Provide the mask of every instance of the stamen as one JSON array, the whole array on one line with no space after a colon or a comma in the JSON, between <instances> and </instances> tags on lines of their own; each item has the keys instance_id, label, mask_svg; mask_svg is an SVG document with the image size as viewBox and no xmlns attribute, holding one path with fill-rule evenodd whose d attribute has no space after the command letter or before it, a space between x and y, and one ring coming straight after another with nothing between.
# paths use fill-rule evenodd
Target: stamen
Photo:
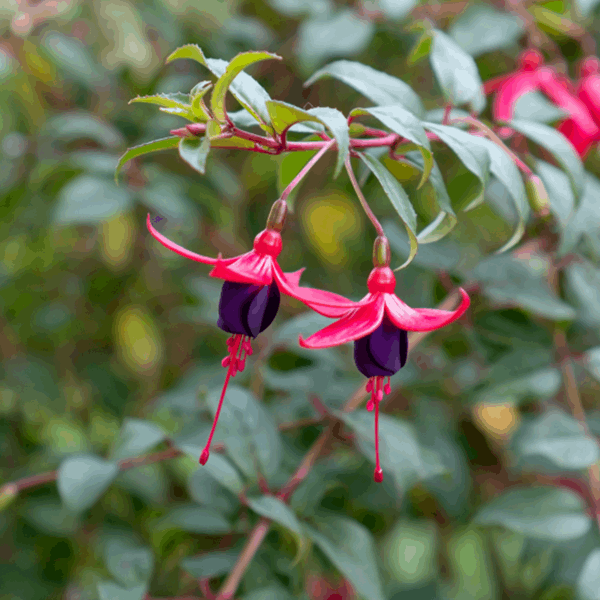
<instances>
[{"instance_id":1,"label":"stamen","mask_svg":"<svg viewBox=\"0 0 600 600\"><path fill-rule=\"evenodd\" d=\"M383 481L383 472L380 465L379 440L379 401L375 405L375 444L376 464L374 474L374 481L380 483Z\"/></svg>"},{"instance_id":2,"label":"stamen","mask_svg":"<svg viewBox=\"0 0 600 600\"><path fill-rule=\"evenodd\" d=\"M385 385L384 390L385 394L388 395L392 392L391 391L390 377L388 377L388 381Z\"/></svg>"},{"instance_id":3,"label":"stamen","mask_svg":"<svg viewBox=\"0 0 600 600\"><path fill-rule=\"evenodd\" d=\"M366 385L366 392L368 393L372 391L373 387L373 380L371 379L369 379Z\"/></svg>"},{"instance_id":4,"label":"stamen","mask_svg":"<svg viewBox=\"0 0 600 600\"><path fill-rule=\"evenodd\" d=\"M219 417L223 402L230 378L236 375L238 363L237 352L241 348L244 338L242 334L236 334L227 340L229 356L225 357L221 363L223 367L228 367L228 369L211 429L206 445L201 454L199 461L200 465L205 465L209 457L210 451L210 447Z\"/></svg>"}]
</instances>

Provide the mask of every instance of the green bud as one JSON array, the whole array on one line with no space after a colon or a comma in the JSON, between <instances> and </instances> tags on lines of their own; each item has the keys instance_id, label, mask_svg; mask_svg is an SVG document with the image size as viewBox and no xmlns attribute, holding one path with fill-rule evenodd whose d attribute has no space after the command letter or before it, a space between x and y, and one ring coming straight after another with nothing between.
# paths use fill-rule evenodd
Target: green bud
<instances>
[{"instance_id":1,"label":"green bud","mask_svg":"<svg viewBox=\"0 0 600 600\"><path fill-rule=\"evenodd\" d=\"M0 512L1 512L10 506L11 503L17 498L19 491L17 485L13 483L4 485L0 489Z\"/></svg>"},{"instance_id":2,"label":"green bud","mask_svg":"<svg viewBox=\"0 0 600 600\"><path fill-rule=\"evenodd\" d=\"M531 209L535 212L543 216L547 215L549 212L549 199L547 191L541 179L536 174L532 174L527 178L526 185L527 195Z\"/></svg>"},{"instance_id":3,"label":"green bud","mask_svg":"<svg viewBox=\"0 0 600 600\"><path fill-rule=\"evenodd\" d=\"M385 236L378 236L374 242L373 251L373 262L375 267L382 267L389 266L391 259L391 252L388 240Z\"/></svg>"},{"instance_id":4,"label":"green bud","mask_svg":"<svg viewBox=\"0 0 600 600\"><path fill-rule=\"evenodd\" d=\"M288 209L286 200L277 200L272 206L271 210L268 217L266 228L274 231L281 232L284 226Z\"/></svg>"}]
</instances>

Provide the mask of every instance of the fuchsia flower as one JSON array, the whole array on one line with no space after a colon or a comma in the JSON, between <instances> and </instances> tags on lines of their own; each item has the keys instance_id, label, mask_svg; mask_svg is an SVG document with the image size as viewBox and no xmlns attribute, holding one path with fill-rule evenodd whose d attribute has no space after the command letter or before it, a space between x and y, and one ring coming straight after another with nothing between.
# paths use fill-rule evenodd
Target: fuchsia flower
<instances>
[{"instance_id":1,"label":"fuchsia flower","mask_svg":"<svg viewBox=\"0 0 600 600\"><path fill-rule=\"evenodd\" d=\"M461 287L462 302L455 311L422 308L412 309L394 294L396 279L389 265L389 246L386 238L378 237L375 244L374 257L383 256L383 260L374 258L375 267L371 272L368 279L369 294L344 313L339 320L312 335L305 340L300 335L299 342L302 347L313 349L327 348L354 341L354 357L357 368L368 380L366 391L371 393L371 398L367 404L367 411L375 410L375 440L376 462L374 480L381 483L384 474L380 466L378 433L379 405L384 393L391 393L389 378L403 367L407 360L409 331L429 331L441 328L460 318L470 305L470 298ZM316 311L321 312L321 307L312 306ZM386 376L388 380L384 386Z\"/></svg>"},{"instance_id":2,"label":"fuchsia flower","mask_svg":"<svg viewBox=\"0 0 600 600\"><path fill-rule=\"evenodd\" d=\"M595 122L600 128L600 60L595 57L588 57L581 62L580 69L581 78L578 83L577 94L579 98L587 108Z\"/></svg>"},{"instance_id":3,"label":"fuchsia flower","mask_svg":"<svg viewBox=\"0 0 600 600\"><path fill-rule=\"evenodd\" d=\"M148 214L147 227L152 236L164 246L180 255L195 261L214 266L209 276L225 280L220 297L218 326L232 336L227 340L228 356L223 359L222 366L228 369L218 406L208 440L200 458L200 462L203 466L208 459L210 447L230 377L244 370L246 357L252 355L251 340L268 327L273 321L279 308L281 292L310 305L334 305L322 307L323 314L335 317L352 307L352 303L341 296L328 292L299 286L299 279L304 269L291 273L283 273L276 260L282 249L281 231L287 210L286 202L279 200L273 206L265 229L255 237L253 250L240 256L227 259L206 257L190 251L169 240L154 228Z\"/></svg>"}]
</instances>

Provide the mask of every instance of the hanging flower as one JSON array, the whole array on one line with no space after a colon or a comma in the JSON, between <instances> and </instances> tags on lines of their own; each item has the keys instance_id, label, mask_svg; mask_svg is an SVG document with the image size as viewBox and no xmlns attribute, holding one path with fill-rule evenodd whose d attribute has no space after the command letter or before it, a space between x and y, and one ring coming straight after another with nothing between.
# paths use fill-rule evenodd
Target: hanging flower
<instances>
[{"instance_id":1,"label":"hanging flower","mask_svg":"<svg viewBox=\"0 0 600 600\"><path fill-rule=\"evenodd\" d=\"M600 131L585 103L578 97L577 91L571 81L566 77L547 67L538 69L538 79L540 87L549 98L553 101L555 105L564 110L569 117L559 124L558 130L566 136L576 149L580 156L585 156L594 142L597 141Z\"/></svg>"},{"instance_id":2,"label":"hanging flower","mask_svg":"<svg viewBox=\"0 0 600 600\"><path fill-rule=\"evenodd\" d=\"M379 405L384 393L390 394L390 377L406 364L408 350L408 331L431 331L445 326L460 318L470 305L470 298L461 287L462 302L455 311L422 308L412 309L394 294L396 279L389 265L390 259L389 245L386 238L378 236L374 248L374 268L367 279L369 294L335 322L305 339L300 336L299 343L303 348L318 349L354 342L354 360L359 371L369 379L366 389L372 395L367 404L367 411L375 410L375 441L376 463L374 478L378 483L384 479L380 465L378 432Z\"/></svg>"},{"instance_id":3,"label":"hanging flower","mask_svg":"<svg viewBox=\"0 0 600 600\"><path fill-rule=\"evenodd\" d=\"M251 341L272 323L278 311L281 292L312 306L322 305L319 312L331 317L337 317L352 307L352 303L333 293L299 286L299 279L304 269L291 273L283 273L276 260L282 249L281 231L287 211L287 204L279 199L271 209L266 229L256 236L252 250L240 256L227 259L206 257L190 251L171 241L154 228L148 214L147 227L152 236L164 246L180 255L195 261L214 266L209 276L224 279L219 304L218 327L232 335L227 341L228 355L222 360L222 366L227 369L227 373L210 434L199 461L203 466L208 459L210 446L219 416L229 379L244 370L246 357L252 355Z\"/></svg>"},{"instance_id":4,"label":"hanging flower","mask_svg":"<svg viewBox=\"0 0 600 600\"><path fill-rule=\"evenodd\" d=\"M539 89L538 70L543 64L543 56L538 50L528 49L521 54L518 59L518 69L512 73L494 78L484 83L484 92L488 94L496 92L492 108L493 118L499 122L509 122L513 117L515 104L520 97L529 92Z\"/></svg>"}]
</instances>

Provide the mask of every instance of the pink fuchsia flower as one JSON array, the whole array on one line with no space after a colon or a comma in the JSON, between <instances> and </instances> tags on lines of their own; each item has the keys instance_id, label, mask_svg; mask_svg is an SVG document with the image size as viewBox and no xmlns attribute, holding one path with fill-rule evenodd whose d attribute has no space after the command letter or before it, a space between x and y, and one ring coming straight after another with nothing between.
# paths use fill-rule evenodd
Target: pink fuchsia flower
<instances>
[{"instance_id":1,"label":"pink fuchsia flower","mask_svg":"<svg viewBox=\"0 0 600 600\"><path fill-rule=\"evenodd\" d=\"M345 298L329 292L298 286L303 269L293 273L283 273L277 261L282 248L281 232L288 207L284 201L279 200L273 206L265 229L256 236L252 250L240 256L227 259L206 257L190 251L171 241L154 228L148 214L147 227L152 236L164 246L180 255L195 261L213 266L210 276L225 280L220 296L218 327L231 335L227 342L228 356L223 359L222 366L228 369L224 384L208 441L200 457L200 463L204 465L208 459L210 446L218 420L229 379L244 370L246 357L252 355L251 340L268 327L273 321L279 308L281 292L310 305L324 305L319 312L328 316L336 317L353 306Z\"/></svg>"},{"instance_id":2,"label":"pink fuchsia flower","mask_svg":"<svg viewBox=\"0 0 600 600\"><path fill-rule=\"evenodd\" d=\"M308 576L306 585L308 595L311 600L354 600L356 597L352 588L346 580L342 580L338 584L329 578L312 574Z\"/></svg>"},{"instance_id":3,"label":"pink fuchsia flower","mask_svg":"<svg viewBox=\"0 0 600 600\"><path fill-rule=\"evenodd\" d=\"M585 156L594 142L597 141L600 131L585 103L578 96L575 87L567 77L560 75L548 67L538 69L538 81L543 92L553 101L555 105L564 110L568 114L568 118L561 122L558 127L559 131L568 138L576 149L580 156Z\"/></svg>"},{"instance_id":4,"label":"pink fuchsia flower","mask_svg":"<svg viewBox=\"0 0 600 600\"><path fill-rule=\"evenodd\" d=\"M543 64L543 55L535 49L528 49L521 54L518 59L518 68L515 72L492 79L484 83L484 90L485 94L496 93L492 108L494 120L500 122L510 122L513 117L515 104L520 97L529 92L539 89L539 83L537 75L538 70Z\"/></svg>"},{"instance_id":5,"label":"pink fuchsia flower","mask_svg":"<svg viewBox=\"0 0 600 600\"><path fill-rule=\"evenodd\" d=\"M375 267L371 272L368 279L369 294L343 315L335 322L305 339L300 336L299 342L302 347L313 349L327 348L354 341L354 357L357 368L369 380L366 389L372 395L367 404L367 411L375 410L375 443L376 463L374 478L378 483L384 479L380 464L378 431L379 405L384 393L390 394L390 377L406 364L408 350L408 331L432 331L445 326L460 318L470 305L470 298L461 287L461 303L455 311L423 308L412 309L394 293L396 282L395 276L389 265L389 246L386 238L378 237L375 244L374 259ZM383 256L383 260L376 259Z\"/></svg>"},{"instance_id":6,"label":"pink fuchsia flower","mask_svg":"<svg viewBox=\"0 0 600 600\"><path fill-rule=\"evenodd\" d=\"M600 60L595 57L588 57L582 61L580 68L580 73L581 77L578 83L577 90L578 97L587 108L595 122L600 128Z\"/></svg>"}]
</instances>

